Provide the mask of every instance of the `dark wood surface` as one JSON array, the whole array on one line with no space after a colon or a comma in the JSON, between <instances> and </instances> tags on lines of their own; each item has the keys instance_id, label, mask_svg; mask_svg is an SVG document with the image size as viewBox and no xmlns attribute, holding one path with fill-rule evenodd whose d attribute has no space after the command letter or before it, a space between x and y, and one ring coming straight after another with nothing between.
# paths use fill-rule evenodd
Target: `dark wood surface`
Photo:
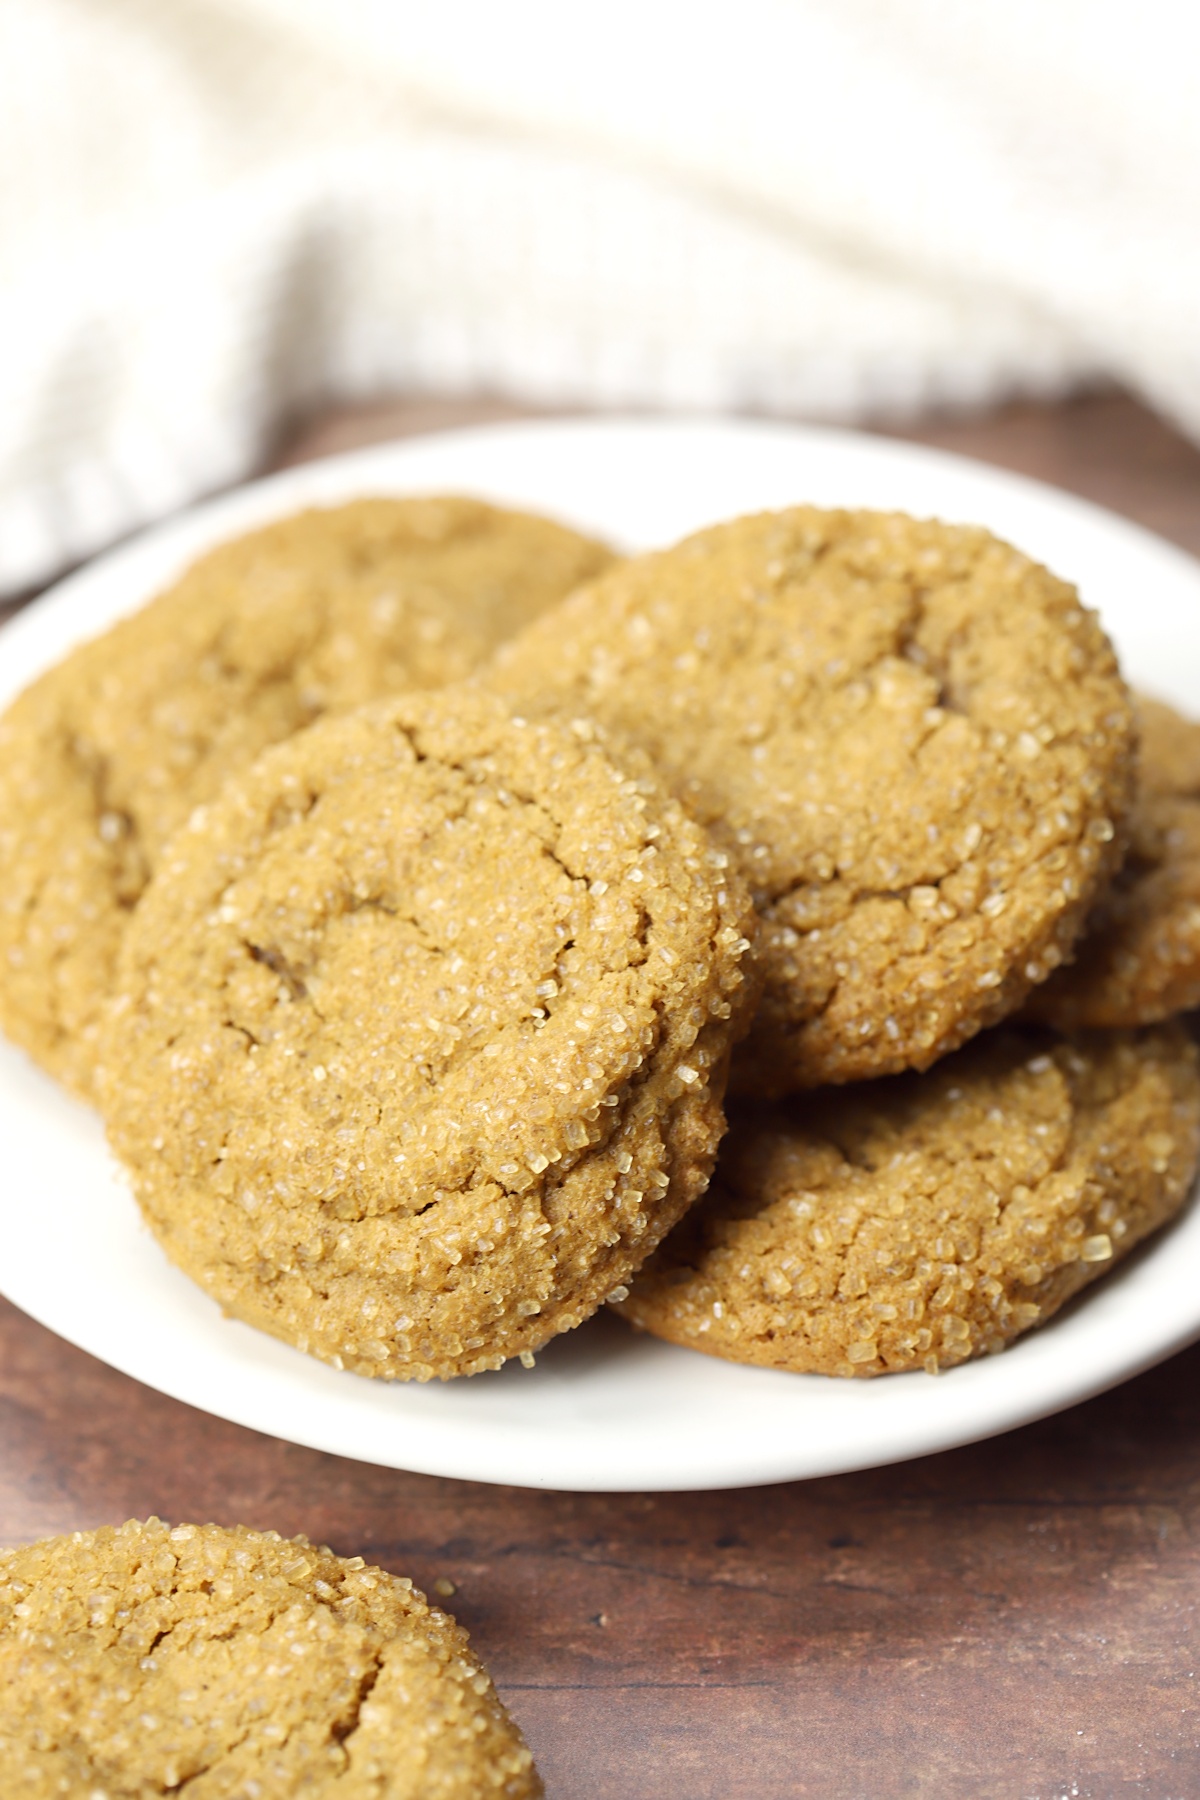
<instances>
[{"instance_id":1,"label":"dark wood surface","mask_svg":"<svg viewBox=\"0 0 1200 1800\"><path fill-rule=\"evenodd\" d=\"M893 1800L1001 1800L1193 1800L1200 1792L1200 1347L1087 1406L989 1443L885 1470L768 1489L676 1496L557 1495L418 1477L327 1457L211 1419L116 1374L0 1302L0 1541L12 1543L147 1513L302 1531L414 1577L420 1585L455 1584L448 1606L465 1622L529 1739L553 1800ZM1200 454L1122 395L1094 395L1059 407L1015 406L987 419L933 421L907 435L1028 471L1114 506L1200 552ZM384 436L510 412L497 405L390 403L312 423L281 449L280 463Z\"/></svg>"}]
</instances>

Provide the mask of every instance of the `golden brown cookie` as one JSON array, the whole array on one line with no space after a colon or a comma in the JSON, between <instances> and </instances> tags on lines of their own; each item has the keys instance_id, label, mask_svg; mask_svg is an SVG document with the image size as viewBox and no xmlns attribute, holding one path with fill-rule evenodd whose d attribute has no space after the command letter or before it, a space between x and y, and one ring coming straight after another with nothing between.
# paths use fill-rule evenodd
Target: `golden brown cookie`
<instances>
[{"instance_id":1,"label":"golden brown cookie","mask_svg":"<svg viewBox=\"0 0 1200 1800\"><path fill-rule=\"evenodd\" d=\"M734 1122L709 1192L641 1272L620 1310L633 1322L671 1341L737 1361L835 1375L869 1375L923 1367L931 1372L1004 1347L1014 1336L1045 1319L1179 1209L1190 1190L1200 1152L1200 1069L1194 1044L1174 1023L1137 1034L1097 1033L1069 1041L1044 1033L1006 1028L980 1039L933 1070L751 1110Z\"/></svg>"},{"instance_id":2,"label":"golden brown cookie","mask_svg":"<svg viewBox=\"0 0 1200 1800\"><path fill-rule=\"evenodd\" d=\"M212 551L151 605L79 648L25 692L0 721L0 1026L77 1094L90 1098L97 1026L124 924L169 836L233 771L324 712L413 687L437 686L465 675L506 636L612 559L603 547L549 521L458 498L368 500L330 510L309 510Z\"/></svg>"},{"instance_id":3,"label":"golden brown cookie","mask_svg":"<svg viewBox=\"0 0 1200 1800\"><path fill-rule=\"evenodd\" d=\"M1108 640L1069 586L985 531L883 514L798 509L736 520L612 570L506 644L479 678L523 709L585 711L645 749L667 782L746 873L762 918L766 994L751 1035L734 1060L734 1086L758 1095L925 1066L1010 1010L1068 952L1098 887L1115 865L1132 783L1133 729L1130 705Z\"/></svg>"},{"instance_id":4,"label":"golden brown cookie","mask_svg":"<svg viewBox=\"0 0 1200 1800\"><path fill-rule=\"evenodd\" d=\"M1130 845L1124 864L1093 910L1073 961L1030 995L1028 1015L1061 1028L1131 1026L1154 1022L1200 1004L1200 726L1159 702L1139 697L1136 704L1142 739L1139 787L1131 822Z\"/></svg>"},{"instance_id":5,"label":"golden brown cookie","mask_svg":"<svg viewBox=\"0 0 1200 1800\"><path fill-rule=\"evenodd\" d=\"M128 928L99 1087L113 1144L130 1168L142 1210L170 1256L233 1313L337 1365L388 1378L447 1376L494 1368L577 1324L634 1270L707 1183L720 1133L727 1048L752 998L741 968L755 921L744 887L701 829L649 777L624 775L585 725L525 724L477 689L406 696L325 721L271 751L177 836Z\"/></svg>"},{"instance_id":6,"label":"golden brown cookie","mask_svg":"<svg viewBox=\"0 0 1200 1800\"><path fill-rule=\"evenodd\" d=\"M27 1800L143 1800L179 1791L212 1800L421 1800L536 1800L543 1790L528 1751L460 1627L405 1581L297 1538L215 1525L170 1527L153 1518L52 1539L0 1554L0 1763L3 1792Z\"/></svg>"}]
</instances>

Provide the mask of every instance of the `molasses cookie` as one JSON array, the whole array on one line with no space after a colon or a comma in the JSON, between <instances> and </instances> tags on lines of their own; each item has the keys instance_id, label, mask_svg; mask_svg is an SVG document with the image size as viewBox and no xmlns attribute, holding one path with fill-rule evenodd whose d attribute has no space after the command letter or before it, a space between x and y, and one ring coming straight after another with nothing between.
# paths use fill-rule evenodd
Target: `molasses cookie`
<instances>
[{"instance_id":1,"label":"molasses cookie","mask_svg":"<svg viewBox=\"0 0 1200 1800\"><path fill-rule=\"evenodd\" d=\"M387 1378L450 1376L494 1368L580 1322L638 1266L706 1185L721 1130L727 1050L754 996L742 970L755 922L747 893L723 854L650 777L615 764L590 725L526 724L478 689L403 696L324 721L267 753L175 838L127 930L99 1085L112 1143L129 1167L143 1212L170 1257L233 1313L336 1365Z\"/></svg>"},{"instance_id":2,"label":"molasses cookie","mask_svg":"<svg viewBox=\"0 0 1200 1800\"><path fill-rule=\"evenodd\" d=\"M1030 995L1028 1015L1064 1029L1086 1026L1130 1026L1152 1022L1200 1005L1200 726L1159 702L1140 697L1136 703L1142 741L1139 783L1126 861L1093 910L1073 961Z\"/></svg>"},{"instance_id":3,"label":"molasses cookie","mask_svg":"<svg viewBox=\"0 0 1200 1800\"><path fill-rule=\"evenodd\" d=\"M797 509L735 520L612 570L506 644L479 678L524 710L585 712L646 750L665 781L746 874L763 922L764 1002L734 1066L734 1086L759 1095L926 1066L1012 1009L1067 953L1099 888L1117 864L1134 771L1131 706L1107 638L1069 586L985 531L883 514Z\"/></svg>"},{"instance_id":4,"label":"molasses cookie","mask_svg":"<svg viewBox=\"0 0 1200 1800\"><path fill-rule=\"evenodd\" d=\"M460 1627L405 1581L307 1542L235 1527L168 1526L154 1517L0 1552L0 1756L6 1792L26 1800L113 1800L186 1791L229 1800L362 1800L367 1794L381 1800L534 1800L543 1790L528 1751Z\"/></svg>"},{"instance_id":5,"label":"molasses cookie","mask_svg":"<svg viewBox=\"0 0 1200 1800\"><path fill-rule=\"evenodd\" d=\"M1004 1027L929 1070L749 1111L733 1123L712 1187L635 1280L622 1314L662 1338L737 1361L833 1375L870 1375L923 1367L931 1372L1004 1347L1017 1334L1045 1320L1180 1208L1191 1186L1200 1150L1200 1078L1195 1047L1181 1027L1171 1024L1136 1033L1097 1033L1068 1040Z\"/></svg>"},{"instance_id":6,"label":"molasses cookie","mask_svg":"<svg viewBox=\"0 0 1200 1800\"><path fill-rule=\"evenodd\" d=\"M604 548L554 523L465 499L374 499L288 518L212 551L152 604L76 650L23 694L0 722L0 1026L46 1068L84 1098L91 1094L96 1032L123 927L171 833L241 765L325 712L409 688L440 685L466 674L506 636L612 559Z\"/></svg>"}]
</instances>

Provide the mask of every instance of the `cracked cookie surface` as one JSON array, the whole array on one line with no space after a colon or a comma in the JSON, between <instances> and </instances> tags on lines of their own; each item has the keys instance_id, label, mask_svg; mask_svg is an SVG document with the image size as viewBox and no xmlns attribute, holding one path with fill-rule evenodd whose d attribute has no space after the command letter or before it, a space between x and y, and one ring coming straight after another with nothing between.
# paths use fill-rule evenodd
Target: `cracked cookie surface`
<instances>
[{"instance_id":1,"label":"cracked cookie surface","mask_svg":"<svg viewBox=\"0 0 1200 1800\"><path fill-rule=\"evenodd\" d=\"M1008 1012L1067 954L1097 890L1115 866L1134 773L1131 704L1106 637L1069 586L985 531L890 515L800 508L736 520L611 570L504 645L478 678L525 711L587 713L640 746L693 814L709 828L748 878L761 918L766 991L751 1034L734 1059L734 1088L761 1095L926 1066Z\"/></svg>"},{"instance_id":2,"label":"cracked cookie surface","mask_svg":"<svg viewBox=\"0 0 1200 1800\"><path fill-rule=\"evenodd\" d=\"M1126 860L1094 908L1074 959L1030 995L1028 1015L1061 1028L1131 1026L1154 1022L1200 1005L1200 725L1160 702L1139 696L1135 702L1141 733L1140 770Z\"/></svg>"},{"instance_id":3,"label":"cracked cookie surface","mask_svg":"<svg viewBox=\"0 0 1200 1800\"><path fill-rule=\"evenodd\" d=\"M295 515L216 548L148 606L76 650L19 697L0 722L0 1022L7 1034L82 1097L90 1098L98 1023L125 923L171 833L240 766L324 713L405 689L440 685L466 675L497 643L612 559L603 547L549 521L459 498L380 499Z\"/></svg>"},{"instance_id":4,"label":"cracked cookie surface","mask_svg":"<svg viewBox=\"0 0 1200 1800\"><path fill-rule=\"evenodd\" d=\"M170 1527L154 1518L43 1541L0 1554L0 1758L6 1792L34 1799L141 1800L180 1792L204 1800L456 1800L535 1800L543 1791L530 1755L460 1627L405 1581L297 1538L215 1525Z\"/></svg>"},{"instance_id":5,"label":"cracked cookie surface","mask_svg":"<svg viewBox=\"0 0 1200 1800\"><path fill-rule=\"evenodd\" d=\"M1068 1041L1046 1032L1000 1027L927 1072L783 1102L735 1116L709 1192L636 1278L620 1312L659 1337L733 1360L797 1371L849 1376L944 1367L1003 1348L1015 1335L1043 1321L1179 1209L1191 1188L1200 1149L1200 1073L1195 1046L1180 1024L1133 1033L1093 1033Z\"/></svg>"},{"instance_id":6,"label":"cracked cookie surface","mask_svg":"<svg viewBox=\"0 0 1200 1800\"><path fill-rule=\"evenodd\" d=\"M491 695L454 688L380 703L318 725L270 751L178 835L128 929L98 1084L112 1143L131 1170L140 1207L169 1255L233 1313L341 1367L388 1378L447 1376L493 1368L578 1323L634 1270L705 1185L716 1152L728 1048L754 995L743 968L755 924L748 896L725 856L647 774L626 774L604 750L595 727L515 722Z\"/></svg>"}]
</instances>

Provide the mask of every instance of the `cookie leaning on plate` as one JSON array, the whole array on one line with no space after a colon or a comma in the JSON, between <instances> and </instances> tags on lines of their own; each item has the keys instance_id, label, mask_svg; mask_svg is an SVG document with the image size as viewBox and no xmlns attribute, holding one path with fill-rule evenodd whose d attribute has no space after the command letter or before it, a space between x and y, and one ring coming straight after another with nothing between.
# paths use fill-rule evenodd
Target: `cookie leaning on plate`
<instances>
[{"instance_id":1,"label":"cookie leaning on plate","mask_svg":"<svg viewBox=\"0 0 1200 1800\"><path fill-rule=\"evenodd\" d=\"M1156 1021L1200 1004L1200 726L1162 703L1141 697L1136 703L1142 738L1139 782L1126 861L1093 910L1074 959L1029 996L1028 1015L1063 1029L1094 1026L1132 1026Z\"/></svg>"},{"instance_id":2,"label":"cookie leaning on plate","mask_svg":"<svg viewBox=\"0 0 1200 1800\"><path fill-rule=\"evenodd\" d=\"M320 724L269 752L174 840L126 935L99 1085L111 1141L131 1170L140 1206L168 1254L233 1313L339 1366L389 1378L446 1376L493 1368L578 1323L635 1269L706 1184L718 1142L728 1048L754 996L742 968L755 923L746 890L702 831L648 776L626 774L594 739L596 728L515 722L490 695L453 688L390 700Z\"/></svg>"},{"instance_id":3,"label":"cookie leaning on plate","mask_svg":"<svg viewBox=\"0 0 1200 1800\"><path fill-rule=\"evenodd\" d=\"M7 1034L82 1097L90 1097L97 1025L124 925L170 834L235 771L264 749L328 711L408 688L440 685L466 674L506 636L612 559L603 547L549 521L458 498L369 500L283 519L210 552L157 600L75 651L21 695L0 722L0 1023Z\"/></svg>"},{"instance_id":4,"label":"cookie leaning on plate","mask_svg":"<svg viewBox=\"0 0 1200 1800\"><path fill-rule=\"evenodd\" d=\"M1180 1024L1133 1033L1094 1033L1071 1040L1006 1027L987 1035L928 1071L752 1110L735 1120L709 1192L638 1276L621 1310L631 1321L673 1342L738 1361L832 1375L870 1375L923 1367L931 1372L1004 1347L1015 1335L1044 1320L1178 1210L1189 1192L1200 1152L1200 1068L1195 1047Z\"/></svg>"},{"instance_id":5,"label":"cookie leaning on plate","mask_svg":"<svg viewBox=\"0 0 1200 1800\"><path fill-rule=\"evenodd\" d=\"M152 1518L0 1552L0 1759L6 1793L38 1800L154 1795L185 1790L242 1800L332 1800L370 1795L379 1800L533 1800L543 1792L531 1757L461 1629L405 1581L297 1538L213 1525L170 1527Z\"/></svg>"},{"instance_id":6,"label":"cookie leaning on plate","mask_svg":"<svg viewBox=\"0 0 1200 1800\"><path fill-rule=\"evenodd\" d=\"M926 1066L1011 1009L1067 954L1097 890L1116 865L1134 777L1132 708L1107 638L1068 585L985 531L892 515L799 508L735 520L612 570L505 644L478 678L525 710L586 712L639 745L695 816L708 826L748 878L764 925L765 997L749 1038L734 1060L734 1085L758 1095Z\"/></svg>"}]
</instances>

